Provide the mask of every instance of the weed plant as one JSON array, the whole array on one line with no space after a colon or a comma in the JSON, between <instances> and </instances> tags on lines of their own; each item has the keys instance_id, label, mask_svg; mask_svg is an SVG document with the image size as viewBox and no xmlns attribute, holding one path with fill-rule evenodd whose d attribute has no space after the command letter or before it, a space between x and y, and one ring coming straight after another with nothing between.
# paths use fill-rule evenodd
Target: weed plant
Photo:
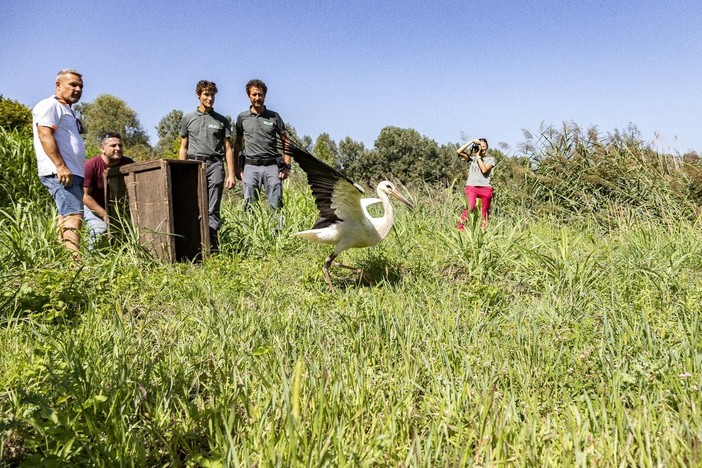
<instances>
[{"instance_id":1,"label":"weed plant","mask_svg":"<svg viewBox=\"0 0 702 468\"><path fill-rule=\"evenodd\" d=\"M5 207L13 203L19 203L25 201L42 201L48 204L51 199L39 180L37 176L36 162L33 149L32 137L23 131L10 130L0 127L0 207Z\"/></svg>"},{"instance_id":2,"label":"weed plant","mask_svg":"<svg viewBox=\"0 0 702 468\"><path fill-rule=\"evenodd\" d=\"M237 191L225 202L221 252L200 263L161 264L142 253L134 236L111 248L84 253L83 263L75 263L55 239L51 204L5 202L0 217L0 243L2 308L0 312L0 439L3 464L35 466L373 466L518 465L695 466L700 464L702 359L700 308L702 297L702 237L696 218L665 209L652 213L618 195L591 213L568 202L567 213L511 202L513 186L498 187L495 216L484 233L474 217L462 233L454 229L463 195L450 190L416 189L414 212L397 206L395 229L377 248L343 252L341 262L362 266L374 280L368 285L348 270L331 268L336 294L329 291L320 269L330 249L288 235L311 226L317 213L301 176L286 187L283 231L274 236L275 222L264 203L246 214ZM645 207L674 192L658 186Z\"/></svg>"}]
</instances>

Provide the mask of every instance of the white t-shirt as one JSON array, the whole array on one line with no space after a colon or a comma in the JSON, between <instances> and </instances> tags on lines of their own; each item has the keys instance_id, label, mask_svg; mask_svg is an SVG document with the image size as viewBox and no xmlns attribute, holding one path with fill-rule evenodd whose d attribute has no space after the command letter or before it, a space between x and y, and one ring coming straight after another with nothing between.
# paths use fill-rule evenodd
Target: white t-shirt
<instances>
[{"instance_id":1,"label":"white t-shirt","mask_svg":"<svg viewBox=\"0 0 702 468\"><path fill-rule=\"evenodd\" d=\"M54 137L61 155L70 171L76 176L84 177L85 148L83 139L80 134L77 119L70 106L60 102L55 96L40 101L33 109L33 122L34 146L37 159L38 172L39 176L49 176L57 173L57 168L45 152L38 136L37 126L49 127L54 129Z\"/></svg>"}]
</instances>

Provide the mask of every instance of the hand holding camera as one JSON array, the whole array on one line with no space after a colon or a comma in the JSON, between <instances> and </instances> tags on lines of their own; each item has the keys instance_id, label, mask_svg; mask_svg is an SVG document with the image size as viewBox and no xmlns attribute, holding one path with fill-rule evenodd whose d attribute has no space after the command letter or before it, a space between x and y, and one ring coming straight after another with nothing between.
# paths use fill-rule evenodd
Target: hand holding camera
<instances>
[{"instance_id":1,"label":"hand holding camera","mask_svg":"<svg viewBox=\"0 0 702 468\"><path fill-rule=\"evenodd\" d=\"M466 161L472 161L471 155L473 158L482 159L481 151L482 149L482 141L479 139L475 139L466 143L457 150L457 152L460 158Z\"/></svg>"}]
</instances>

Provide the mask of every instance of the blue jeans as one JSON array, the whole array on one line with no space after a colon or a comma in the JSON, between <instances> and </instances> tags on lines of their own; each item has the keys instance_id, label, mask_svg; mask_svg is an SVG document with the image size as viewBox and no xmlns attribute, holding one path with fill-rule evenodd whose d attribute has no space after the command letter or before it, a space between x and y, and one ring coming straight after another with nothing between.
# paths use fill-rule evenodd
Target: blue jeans
<instances>
[{"instance_id":1,"label":"blue jeans","mask_svg":"<svg viewBox=\"0 0 702 468\"><path fill-rule=\"evenodd\" d=\"M83 192L83 177L73 175L72 185L68 187L58 183L58 179L56 175L51 176L40 176L41 182L47 189L54 200L59 214L62 217L73 215L83 215L83 204L82 200Z\"/></svg>"},{"instance_id":2,"label":"blue jeans","mask_svg":"<svg viewBox=\"0 0 702 468\"><path fill-rule=\"evenodd\" d=\"M85 207L84 212L84 220L88 228L89 232L89 249L92 251L98 238L102 235L106 233L107 229L107 223L93 212L89 208Z\"/></svg>"}]
</instances>

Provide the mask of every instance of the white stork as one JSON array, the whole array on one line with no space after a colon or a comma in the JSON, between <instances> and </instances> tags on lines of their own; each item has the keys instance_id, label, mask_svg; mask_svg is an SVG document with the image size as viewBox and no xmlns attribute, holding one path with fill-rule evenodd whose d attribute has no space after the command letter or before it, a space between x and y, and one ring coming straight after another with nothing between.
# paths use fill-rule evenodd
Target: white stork
<instances>
[{"instance_id":1,"label":"white stork","mask_svg":"<svg viewBox=\"0 0 702 468\"><path fill-rule=\"evenodd\" d=\"M399 193L391 182L387 181L380 182L377 187L378 198L361 198L365 190L336 170L295 145L290 145L289 149L294 159L305 172L319 211L319 218L311 229L292 234L317 243L335 245L334 251L326 259L322 269L327 283L332 291L334 290L328 271L329 267L337 256L346 249L374 246L387 236L394 223L393 209L388 196L392 196L413 209L413 205L403 195ZM367 206L382 201L385 214L381 217L373 217L368 213ZM337 265L355 270L357 269L336 263Z\"/></svg>"}]
</instances>

